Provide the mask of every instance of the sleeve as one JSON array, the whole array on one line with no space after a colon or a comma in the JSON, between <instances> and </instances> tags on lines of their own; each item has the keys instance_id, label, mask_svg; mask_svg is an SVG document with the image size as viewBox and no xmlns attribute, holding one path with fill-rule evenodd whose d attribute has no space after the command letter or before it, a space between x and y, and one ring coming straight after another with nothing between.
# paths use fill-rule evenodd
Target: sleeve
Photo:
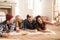
<instances>
[{"instance_id":1,"label":"sleeve","mask_svg":"<svg viewBox=\"0 0 60 40\"><path fill-rule=\"evenodd\" d=\"M11 25L10 26L10 32L13 32L15 28L15 24Z\"/></svg>"},{"instance_id":2,"label":"sleeve","mask_svg":"<svg viewBox=\"0 0 60 40\"><path fill-rule=\"evenodd\" d=\"M3 32L3 25L0 25L0 36L2 36Z\"/></svg>"},{"instance_id":3,"label":"sleeve","mask_svg":"<svg viewBox=\"0 0 60 40\"><path fill-rule=\"evenodd\" d=\"M39 24L36 24L36 28L39 32L41 30L39 26L37 25Z\"/></svg>"},{"instance_id":4,"label":"sleeve","mask_svg":"<svg viewBox=\"0 0 60 40\"><path fill-rule=\"evenodd\" d=\"M46 23L44 21L43 26L44 24L43 28L45 31L46 27Z\"/></svg>"},{"instance_id":5,"label":"sleeve","mask_svg":"<svg viewBox=\"0 0 60 40\"><path fill-rule=\"evenodd\" d=\"M23 29L26 29L27 25L26 27L26 20L24 20L23 23Z\"/></svg>"},{"instance_id":6,"label":"sleeve","mask_svg":"<svg viewBox=\"0 0 60 40\"><path fill-rule=\"evenodd\" d=\"M24 20L23 19L22 28L24 31L26 29L26 25Z\"/></svg>"}]
</instances>

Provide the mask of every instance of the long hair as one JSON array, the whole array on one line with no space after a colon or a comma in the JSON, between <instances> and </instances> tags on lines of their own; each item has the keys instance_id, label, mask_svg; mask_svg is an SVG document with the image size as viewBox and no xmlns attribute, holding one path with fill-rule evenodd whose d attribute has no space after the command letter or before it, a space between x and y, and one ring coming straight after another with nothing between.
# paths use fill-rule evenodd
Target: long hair
<instances>
[{"instance_id":1,"label":"long hair","mask_svg":"<svg viewBox=\"0 0 60 40\"><path fill-rule=\"evenodd\" d=\"M41 23L38 22L38 18L41 18L42 19L40 15L39 14L36 18L36 23L39 24Z\"/></svg>"},{"instance_id":2,"label":"long hair","mask_svg":"<svg viewBox=\"0 0 60 40\"><path fill-rule=\"evenodd\" d=\"M19 17L21 16L18 15L15 17L16 21L16 27L19 27L18 18Z\"/></svg>"},{"instance_id":3,"label":"long hair","mask_svg":"<svg viewBox=\"0 0 60 40\"><path fill-rule=\"evenodd\" d=\"M45 30L46 29L45 25L45 21L44 23L41 17L41 16L38 15L36 18L36 25L37 27L43 29L41 30ZM42 22L42 23L41 25L38 21L38 18L41 18Z\"/></svg>"},{"instance_id":4,"label":"long hair","mask_svg":"<svg viewBox=\"0 0 60 40\"><path fill-rule=\"evenodd\" d=\"M20 18L17 18L21 16L17 15L16 18L16 25L14 26L21 28L22 28L23 24L23 19L22 22L19 22L18 19Z\"/></svg>"}]
</instances>

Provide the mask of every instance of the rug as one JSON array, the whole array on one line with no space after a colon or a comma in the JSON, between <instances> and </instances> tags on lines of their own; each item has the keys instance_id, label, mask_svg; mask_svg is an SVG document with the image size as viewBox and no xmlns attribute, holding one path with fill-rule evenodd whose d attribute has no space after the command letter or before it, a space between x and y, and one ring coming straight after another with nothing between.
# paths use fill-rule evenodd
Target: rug
<instances>
[{"instance_id":1,"label":"rug","mask_svg":"<svg viewBox=\"0 0 60 40\"><path fill-rule=\"evenodd\" d=\"M48 29L46 31L48 32L42 32L35 30L35 32L26 31L14 32L16 31L13 32L8 33L11 35L35 35L39 34L40 36L40 34L45 35L55 35L57 34L53 31Z\"/></svg>"}]
</instances>

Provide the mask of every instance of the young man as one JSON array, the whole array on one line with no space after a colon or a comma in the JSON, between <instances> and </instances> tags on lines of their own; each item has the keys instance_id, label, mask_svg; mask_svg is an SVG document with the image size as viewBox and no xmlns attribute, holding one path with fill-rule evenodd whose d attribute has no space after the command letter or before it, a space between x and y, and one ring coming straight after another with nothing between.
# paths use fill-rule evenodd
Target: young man
<instances>
[{"instance_id":1,"label":"young man","mask_svg":"<svg viewBox=\"0 0 60 40\"><path fill-rule=\"evenodd\" d=\"M35 25L35 20L33 20L33 17L29 15L27 15L27 19L24 20L24 27L27 29L35 29L36 28Z\"/></svg>"},{"instance_id":2,"label":"young man","mask_svg":"<svg viewBox=\"0 0 60 40\"><path fill-rule=\"evenodd\" d=\"M15 24L13 23L14 21L13 16L10 14L6 14L6 21L2 22L0 25L0 36L6 36L4 37L8 36L9 31L10 32L13 32L15 27Z\"/></svg>"}]
</instances>

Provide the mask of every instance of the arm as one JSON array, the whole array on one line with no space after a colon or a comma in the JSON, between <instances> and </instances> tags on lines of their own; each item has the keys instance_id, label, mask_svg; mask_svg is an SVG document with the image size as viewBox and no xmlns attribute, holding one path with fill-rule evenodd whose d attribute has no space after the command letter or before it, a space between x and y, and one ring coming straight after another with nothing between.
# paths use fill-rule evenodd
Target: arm
<instances>
[{"instance_id":1,"label":"arm","mask_svg":"<svg viewBox=\"0 0 60 40\"><path fill-rule=\"evenodd\" d=\"M24 20L23 23L23 29L25 30L27 28L26 24L26 20Z\"/></svg>"},{"instance_id":2,"label":"arm","mask_svg":"<svg viewBox=\"0 0 60 40\"><path fill-rule=\"evenodd\" d=\"M9 31L12 32L13 32L15 28L15 24L13 24L8 27L10 27Z\"/></svg>"},{"instance_id":3,"label":"arm","mask_svg":"<svg viewBox=\"0 0 60 40\"><path fill-rule=\"evenodd\" d=\"M3 35L5 37L9 35L7 33L3 33L5 32L4 29L4 25L0 25L0 34L1 38Z\"/></svg>"},{"instance_id":4,"label":"arm","mask_svg":"<svg viewBox=\"0 0 60 40\"><path fill-rule=\"evenodd\" d=\"M3 32L3 27L4 26L0 25L0 36L2 36Z\"/></svg>"},{"instance_id":5,"label":"arm","mask_svg":"<svg viewBox=\"0 0 60 40\"><path fill-rule=\"evenodd\" d=\"M39 32L41 30L39 26L36 24L36 28Z\"/></svg>"}]
</instances>

